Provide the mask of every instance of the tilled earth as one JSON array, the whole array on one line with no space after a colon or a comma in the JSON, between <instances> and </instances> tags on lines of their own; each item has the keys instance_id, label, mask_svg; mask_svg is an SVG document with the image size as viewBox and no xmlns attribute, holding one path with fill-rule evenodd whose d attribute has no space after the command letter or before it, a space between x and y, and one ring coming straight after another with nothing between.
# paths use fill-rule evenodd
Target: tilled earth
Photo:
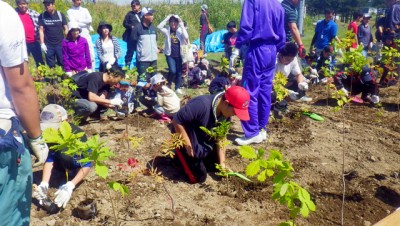
<instances>
[{"instance_id":1,"label":"tilled earth","mask_svg":"<svg viewBox=\"0 0 400 226\"><path fill-rule=\"evenodd\" d=\"M123 198L108 189L105 181L96 177L93 171L84 182L74 190L73 196L66 209L54 215L49 215L34 202L32 206L31 225L115 225L114 209L120 225L275 225L289 219L287 208L271 200L272 182L260 183L256 182L250 183L234 178L222 179L211 172L204 184L188 184L182 172L177 169L170 158L161 156L162 142L169 137L168 127L153 119L145 118L136 114L120 121L109 121L89 124L82 127L89 135L100 134L102 140L106 141L115 154L110 163L110 181L118 181L127 185L131 193ZM400 124L398 106L400 102L398 87L381 89L382 107L376 107L351 103L340 111L333 111L333 100L326 101L326 94L323 87L312 87L310 95L315 100L310 104L290 103L290 111L283 119L270 121L268 142L253 146L257 148L281 150L285 158L291 161L296 171L293 179L310 192L318 210L305 219L296 219L296 225L340 225L343 192L342 173L343 168L345 173L344 179L345 183L344 225L367 225L375 223L395 210L400 204L399 168L400 156ZM99 212L95 218L88 221L79 219L75 209L79 203L86 199L94 199ZM230 144L227 153L229 166L233 171L243 172L248 161L240 157L237 146ZM138 148L131 150L121 138L127 131L128 136L144 137ZM239 122L235 119L228 138L232 140L243 134ZM128 158L137 158L141 166L135 169L125 168L121 169L117 164L126 164ZM304 110L318 113L326 119L322 122L314 121L300 113ZM50 192L51 196L63 180L60 172L61 179L52 181ZM41 171L36 167L34 175L35 182L40 183Z\"/></svg>"}]
</instances>

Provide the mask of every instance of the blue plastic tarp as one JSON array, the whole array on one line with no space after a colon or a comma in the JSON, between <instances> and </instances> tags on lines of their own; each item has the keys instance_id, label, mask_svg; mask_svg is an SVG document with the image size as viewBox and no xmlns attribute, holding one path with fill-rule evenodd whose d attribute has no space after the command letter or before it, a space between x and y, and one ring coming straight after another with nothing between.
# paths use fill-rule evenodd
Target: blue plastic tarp
<instances>
[{"instance_id":1,"label":"blue plastic tarp","mask_svg":"<svg viewBox=\"0 0 400 226\"><path fill-rule=\"evenodd\" d=\"M127 43L124 41L118 38L117 38L120 46L121 52L121 54L118 60L118 64L120 67L124 67L125 65L125 57L127 50ZM97 55L97 49L95 45L96 41L99 39L99 35L97 34L93 34L95 35L91 35L93 44L94 44L95 63L95 69L97 70L99 69L100 61ZM133 57L130 68L135 67L136 65L136 51Z\"/></svg>"},{"instance_id":2,"label":"blue plastic tarp","mask_svg":"<svg viewBox=\"0 0 400 226\"><path fill-rule=\"evenodd\" d=\"M207 35L205 43L206 51L207 52L224 52L224 44L222 43L224 34L228 32L227 30L221 30L219 31L215 31L212 33ZM196 39L192 44L196 45L196 46L200 47L200 39Z\"/></svg>"}]
</instances>

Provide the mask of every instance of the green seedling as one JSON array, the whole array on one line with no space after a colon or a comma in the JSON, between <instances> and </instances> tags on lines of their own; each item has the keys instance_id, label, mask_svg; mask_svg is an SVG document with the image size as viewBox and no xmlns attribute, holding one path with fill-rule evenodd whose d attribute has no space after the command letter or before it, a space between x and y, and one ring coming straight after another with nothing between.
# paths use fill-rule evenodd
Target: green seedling
<instances>
[{"instance_id":1,"label":"green seedling","mask_svg":"<svg viewBox=\"0 0 400 226\"><path fill-rule=\"evenodd\" d=\"M229 131L231 123L228 121L221 121L223 122L218 122L217 126L209 130L206 128L202 126L199 128L203 131L212 139L213 139L217 142L217 146L220 148L224 148L231 143L226 139L226 137Z\"/></svg>"},{"instance_id":2,"label":"green seedling","mask_svg":"<svg viewBox=\"0 0 400 226\"><path fill-rule=\"evenodd\" d=\"M222 72L228 73L229 69L229 62L228 58L227 58L223 56L222 55L221 60L219 65L221 69L221 73Z\"/></svg>"},{"instance_id":3,"label":"green seedling","mask_svg":"<svg viewBox=\"0 0 400 226\"><path fill-rule=\"evenodd\" d=\"M289 94L288 90L285 87L287 83L287 78L282 72L278 72L277 74L276 72L273 82L273 87L276 94L276 97L277 101L281 101L286 98Z\"/></svg>"},{"instance_id":4,"label":"green seedling","mask_svg":"<svg viewBox=\"0 0 400 226\"><path fill-rule=\"evenodd\" d=\"M239 150L240 155L244 158L252 160L246 167L246 175L251 177L256 176L260 182L264 182L269 177L273 177L272 181L273 183L273 190L272 199L278 201L281 205L286 205L290 212L291 221L284 222L280 225L294 225L294 219L299 215L306 217L312 212L316 210L316 207L308 191L303 188L295 182L291 180L294 170L290 163L290 162L284 160L282 154L277 150L270 150L268 158L264 158L266 151L263 149L254 150L251 146L242 146Z\"/></svg>"}]
</instances>

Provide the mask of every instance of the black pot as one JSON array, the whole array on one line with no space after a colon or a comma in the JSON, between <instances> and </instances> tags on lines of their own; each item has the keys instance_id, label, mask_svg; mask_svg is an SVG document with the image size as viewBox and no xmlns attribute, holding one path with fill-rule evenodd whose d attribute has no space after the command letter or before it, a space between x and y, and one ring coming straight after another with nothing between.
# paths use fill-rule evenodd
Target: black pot
<instances>
[{"instance_id":1,"label":"black pot","mask_svg":"<svg viewBox=\"0 0 400 226\"><path fill-rule=\"evenodd\" d=\"M93 219L97 214L98 213L96 204L94 200L92 199L88 199L79 203L78 207L75 209L78 217L84 220L86 220Z\"/></svg>"}]
</instances>

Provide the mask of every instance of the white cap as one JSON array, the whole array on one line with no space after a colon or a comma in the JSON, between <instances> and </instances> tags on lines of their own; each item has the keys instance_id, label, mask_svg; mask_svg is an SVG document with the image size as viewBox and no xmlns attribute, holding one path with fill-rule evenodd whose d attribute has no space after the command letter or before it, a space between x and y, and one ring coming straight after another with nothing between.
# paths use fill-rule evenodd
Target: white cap
<instances>
[{"instance_id":1,"label":"white cap","mask_svg":"<svg viewBox=\"0 0 400 226\"><path fill-rule=\"evenodd\" d=\"M81 32L81 28L80 28L78 23L73 21L72 21L68 23L68 27L69 31L72 29L79 29L79 32Z\"/></svg>"},{"instance_id":2,"label":"white cap","mask_svg":"<svg viewBox=\"0 0 400 226\"><path fill-rule=\"evenodd\" d=\"M156 12L156 11L152 9L149 7L144 7L141 9L140 16L142 17L147 14L152 14Z\"/></svg>"},{"instance_id":3,"label":"white cap","mask_svg":"<svg viewBox=\"0 0 400 226\"><path fill-rule=\"evenodd\" d=\"M164 77L161 73L159 73L155 74L152 78L151 76L150 83L153 85L166 81Z\"/></svg>"},{"instance_id":4,"label":"white cap","mask_svg":"<svg viewBox=\"0 0 400 226\"><path fill-rule=\"evenodd\" d=\"M368 13L366 13L362 16L365 18L371 18L371 15Z\"/></svg>"},{"instance_id":5,"label":"white cap","mask_svg":"<svg viewBox=\"0 0 400 226\"><path fill-rule=\"evenodd\" d=\"M62 106L54 104L49 104L44 107L40 115L40 125L42 130L46 129L47 128L53 128L58 129L60 125L63 121L67 120L68 118L67 112Z\"/></svg>"}]
</instances>

